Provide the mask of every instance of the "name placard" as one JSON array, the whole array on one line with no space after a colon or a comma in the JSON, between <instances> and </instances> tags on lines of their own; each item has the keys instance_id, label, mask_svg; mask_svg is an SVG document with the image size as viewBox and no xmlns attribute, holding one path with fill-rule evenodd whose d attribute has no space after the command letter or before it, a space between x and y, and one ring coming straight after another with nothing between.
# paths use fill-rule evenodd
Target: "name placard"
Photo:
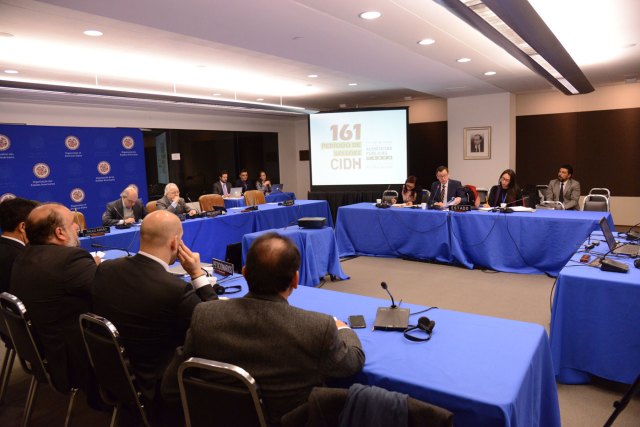
<instances>
[{"instance_id":1,"label":"name placard","mask_svg":"<svg viewBox=\"0 0 640 427\"><path fill-rule=\"evenodd\" d=\"M449 205L449 210L455 212L467 212L471 210L471 206L469 205L451 205L450 207Z\"/></svg>"},{"instance_id":2,"label":"name placard","mask_svg":"<svg viewBox=\"0 0 640 427\"><path fill-rule=\"evenodd\" d=\"M85 237L89 236L91 237L96 236L100 236L110 232L110 227L108 226L100 226L98 227L88 228L83 230L79 233L81 237Z\"/></svg>"},{"instance_id":3,"label":"name placard","mask_svg":"<svg viewBox=\"0 0 640 427\"><path fill-rule=\"evenodd\" d=\"M230 263L220 260L213 258L212 263L213 270L216 274L224 276L229 276L234 274L234 264Z\"/></svg>"}]
</instances>

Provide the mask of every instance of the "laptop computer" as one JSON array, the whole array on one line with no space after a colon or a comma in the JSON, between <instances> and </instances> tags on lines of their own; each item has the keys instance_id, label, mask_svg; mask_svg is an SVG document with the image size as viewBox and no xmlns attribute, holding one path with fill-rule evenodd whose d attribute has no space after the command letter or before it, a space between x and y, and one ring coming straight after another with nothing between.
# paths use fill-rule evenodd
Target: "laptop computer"
<instances>
[{"instance_id":1,"label":"laptop computer","mask_svg":"<svg viewBox=\"0 0 640 427\"><path fill-rule=\"evenodd\" d=\"M238 198L242 197L242 193L243 187L233 187L232 189L231 187L230 197Z\"/></svg>"},{"instance_id":2,"label":"laptop computer","mask_svg":"<svg viewBox=\"0 0 640 427\"><path fill-rule=\"evenodd\" d=\"M614 237L607 221L603 216L599 223L605 238L607 244L611 252L615 254L619 254L628 255L634 257L638 257L640 250L640 246L632 244L627 244L619 246Z\"/></svg>"},{"instance_id":3,"label":"laptop computer","mask_svg":"<svg viewBox=\"0 0 640 427\"><path fill-rule=\"evenodd\" d=\"M271 187L271 193L281 193L283 190L283 184L272 184Z\"/></svg>"}]
</instances>

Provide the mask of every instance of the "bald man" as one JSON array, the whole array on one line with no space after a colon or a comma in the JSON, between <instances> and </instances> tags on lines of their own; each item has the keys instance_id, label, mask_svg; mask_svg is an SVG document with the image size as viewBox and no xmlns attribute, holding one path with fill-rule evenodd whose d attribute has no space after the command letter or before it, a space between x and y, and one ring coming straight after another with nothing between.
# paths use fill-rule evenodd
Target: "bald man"
<instances>
[{"instance_id":1,"label":"bald man","mask_svg":"<svg viewBox=\"0 0 640 427\"><path fill-rule=\"evenodd\" d=\"M37 207L31 211L25 223L25 230L29 243L14 262L10 283L10 292L16 296L24 303L43 346L49 365L54 385L61 390L69 390L70 386L86 389L90 384L89 366L79 328L78 315L90 311L90 288L100 259L95 259L86 251L79 248L78 225L74 222L75 214L62 205L49 203Z\"/></svg>"},{"instance_id":2,"label":"bald man","mask_svg":"<svg viewBox=\"0 0 640 427\"><path fill-rule=\"evenodd\" d=\"M114 324L119 332L132 363L132 367L145 397L153 401L159 381L176 347L183 342L195 306L202 301L218 299L200 264L199 254L191 252L181 239L183 234L181 223L177 216L165 210L152 212L146 216L140 230L140 250L136 256L106 261L98 268L92 288L93 306L94 313L104 316ZM168 269L177 259L190 277L190 284L171 274Z\"/></svg>"},{"instance_id":3,"label":"bald man","mask_svg":"<svg viewBox=\"0 0 640 427\"><path fill-rule=\"evenodd\" d=\"M119 199L107 204L106 209L102 216L102 225L107 226L129 224L142 220L146 214L145 206L139 198L137 187L132 184L123 189Z\"/></svg>"}]
</instances>

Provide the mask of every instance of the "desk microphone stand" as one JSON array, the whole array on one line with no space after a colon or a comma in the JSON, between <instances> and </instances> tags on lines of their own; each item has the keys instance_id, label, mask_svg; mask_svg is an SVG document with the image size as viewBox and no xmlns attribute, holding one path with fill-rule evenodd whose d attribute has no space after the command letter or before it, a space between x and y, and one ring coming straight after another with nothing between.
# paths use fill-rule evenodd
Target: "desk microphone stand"
<instances>
[{"instance_id":1,"label":"desk microphone stand","mask_svg":"<svg viewBox=\"0 0 640 427\"><path fill-rule=\"evenodd\" d=\"M614 401L613 405L615 409L611 416L609 418L604 425L604 427L610 427L614 422L618 416L626 407L629 403L633 396L640 392L640 373L633 384L630 388L625 394L620 401Z\"/></svg>"}]
</instances>

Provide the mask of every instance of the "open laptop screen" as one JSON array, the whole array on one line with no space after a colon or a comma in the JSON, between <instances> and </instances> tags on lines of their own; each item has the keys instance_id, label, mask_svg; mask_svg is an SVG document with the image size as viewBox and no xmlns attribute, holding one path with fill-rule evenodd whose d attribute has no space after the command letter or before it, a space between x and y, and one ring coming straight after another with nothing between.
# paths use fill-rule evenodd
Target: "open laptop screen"
<instances>
[{"instance_id":1,"label":"open laptop screen","mask_svg":"<svg viewBox=\"0 0 640 427\"><path fill-rule=\"evenodd\" d=\"M610 251L612 251L616 248L617 244L611 230L609 225L605 217L604 217L600 220L599 224L601 228Z\"/></svg>"}]
</instances>

